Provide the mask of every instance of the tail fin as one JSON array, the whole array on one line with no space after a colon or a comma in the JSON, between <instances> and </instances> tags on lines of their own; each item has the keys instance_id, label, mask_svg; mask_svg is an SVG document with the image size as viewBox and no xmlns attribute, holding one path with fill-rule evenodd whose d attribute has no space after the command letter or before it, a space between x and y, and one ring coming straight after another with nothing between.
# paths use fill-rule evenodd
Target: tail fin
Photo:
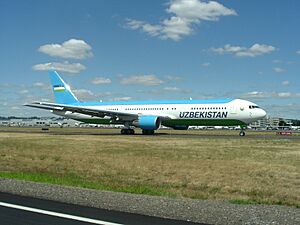
<instances>
[{"instance_id":1,"label":"tail fin","mask_svg":"<svg viewBox=\"0 0 300 225\"><path fill-rule=\"evenodd\" d=\"M72 92L70 88L62 79L56 71L49 71L49 75L51 83L52 89L54 93L56 103L65 104L69 104L79 102L77 98Z\"/></svg>"}]
</instances>

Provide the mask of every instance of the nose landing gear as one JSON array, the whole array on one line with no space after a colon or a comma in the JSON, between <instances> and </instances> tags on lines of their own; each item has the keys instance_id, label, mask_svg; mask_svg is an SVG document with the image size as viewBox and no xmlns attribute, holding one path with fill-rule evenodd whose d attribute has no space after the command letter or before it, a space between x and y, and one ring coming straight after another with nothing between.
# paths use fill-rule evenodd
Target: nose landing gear
<instances>
[{"instance_id":1,"label":"nose landing gear","mask_svg":"<svg viewBox=\"0 0 300 225\"><path fill-rule=\"evenodd\" d=\"M245 133L242 129L239 134L239 136L245 136Z\"/></svg>"},{"instance_id":2,"label":"nose landing gear","mask_svg":"<svg viewBox=\"0 0 300 225\"><path fill-rule=\"evenodd\" d=\"M239 136L243 137L243 136L247 135L246 134L244 130L247 128L244 126L240 126L241 128L241 132L240 130Z\"/></svg>"}]
</instances>

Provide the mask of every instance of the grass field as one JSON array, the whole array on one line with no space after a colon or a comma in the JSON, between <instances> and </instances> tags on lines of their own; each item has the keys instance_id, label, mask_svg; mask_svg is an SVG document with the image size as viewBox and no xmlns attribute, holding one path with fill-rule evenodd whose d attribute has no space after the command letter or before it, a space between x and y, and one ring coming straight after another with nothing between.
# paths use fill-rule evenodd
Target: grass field
<instances>
[{"instance_id":1,"label":"grass field","mask_svg":"<svg viewBox=\"0 0 300 225\"><path fill-rule=\"evenodd\" d=\"M5 177L106 190L174 197L183 197L199 199L222 199L237 203L258 203L286 205L300 207L300 139L292 139L276 138L274 132L247 132L247 138L234 138L230 135L238 135L238 131L159 131L167 135L141 136L143 135L125 136L118 135L120 130L110 129L86 129L50 128L50 132L43 132L35 128L28 129L34 133L15 133L25 128L0 128L0 177ZM257 135L273 135L275 138L253 138Z\"/></svg>"}]
</instances>

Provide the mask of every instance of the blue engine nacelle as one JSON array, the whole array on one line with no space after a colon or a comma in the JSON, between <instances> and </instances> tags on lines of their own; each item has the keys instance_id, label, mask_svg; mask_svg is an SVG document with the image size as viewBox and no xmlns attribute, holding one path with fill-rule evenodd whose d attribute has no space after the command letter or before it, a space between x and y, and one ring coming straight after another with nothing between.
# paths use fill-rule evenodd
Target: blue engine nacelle
<instances>
[{"instance_id":1,"label":"blue engine nacelle","mask_svg":"<svg viewBox=\"0 0 300 225\"><path fill-rule=\"evenodd\" d=\"M138 127L144 130L157 130L161 125L161 119L159 117L155 116L140 116L137 121L133 121L133 125Z\"/></svg>"}]
</instances>

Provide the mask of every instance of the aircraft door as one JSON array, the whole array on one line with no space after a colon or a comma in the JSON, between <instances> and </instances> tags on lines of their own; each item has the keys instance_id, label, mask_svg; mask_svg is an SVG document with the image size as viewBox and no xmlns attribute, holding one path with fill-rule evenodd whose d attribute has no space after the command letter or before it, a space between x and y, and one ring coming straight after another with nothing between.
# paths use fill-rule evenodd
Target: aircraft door
<instances>
[{"instance_id":1,"label":"aircraft door","mask_svg":"<svg viewBox=\"0 0 300 225\"><path fill-rule=\"evenodd\" d=\"M237 114L237 110L235 106L230 106L229 110L230 108L230 114Z\"/></svg>"}]
</instances>

